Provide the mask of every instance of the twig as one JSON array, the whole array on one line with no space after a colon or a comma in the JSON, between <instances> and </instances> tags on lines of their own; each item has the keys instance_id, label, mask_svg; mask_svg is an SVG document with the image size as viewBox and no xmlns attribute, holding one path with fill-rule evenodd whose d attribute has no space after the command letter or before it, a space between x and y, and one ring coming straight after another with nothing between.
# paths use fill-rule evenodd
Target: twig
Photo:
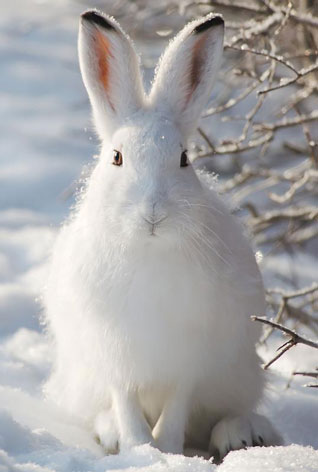
<instances>
[{"instance_id":1,"label":"twig","mask_svg":"<svg viewBox=\"0 0 318 472\"><path fill-rule=\"evenodd\" d=\"M295 71L297 72L296 77L292 78L284 78L280 79L280 81L279 85L258 91L258 94L263 94L277 90L293 84L299 80L300 79L313 72L318 70L318 63L316 63L306 68L305 68L299 71Z\"/></svg>"},{"instance_id":2,"label":"twig","mask_svg":"<svg viewBox=\"0 0 318 472\"><path fill-rule=\"evenodd\" d=\"M314 27L318 27L318 18L312 15L313 14L302 13L298 11L293 8L290 12L289 14L290 18L296 22L308 25ZM267 0L262 0L262 3L267 7L269 11L276 12L281 12L285 14L286 14L286 8L284 7L278 6Z\"/></svg>"},{"instance_id":3,"label":"twig","mask_svg":"<svg viewBox=\"0 0 318 472\"><path fill-rule=\"evenodd\" d=\"M259 177L272 177L273 175L272 171L267 169L257 168L246 165L244 165L241 172L237 174L232 178L227 180L222 187L222 191L228 191L233 189L243 184L250 179L254 177L258 178Z\"/></svg>"},{"instance_id":4,"label":"twig","mask_svg":"<svg viewBox=\"0 0 318 472\"><path fill-rule=\"evenodd\" d=\"M212 152L215 153L215 148L210 139L207 135L202 129L201 127L198 127L197 130L201 136L205 141L208 145Z\"/></svg>"},{"instance_id":5,"label":"twig","mask_svg":"<svg viewBox=\"0 0 318 472\"><path fill-rule=\"evenodd\" d=\"M229 109L233 107L243 100L251 93L262 83L267 79L270 73L270 68L268 68L262 75L249 86L244 89L243 92L236 97L230 99L223 105L216 107L209 108L202 116L205 117L218 113L222 112Z\"/></svg>"},{"instance_id":6,"label":"twig","mask_svg":"<svg viewBox=\"0 0 318 472\"><path fill-rule=\"evenodd\" d=\"M276 221L294 219L306 221L312 221L318 218L318 207L313 206L301 207L293 207L291 206L286 208L274 210L270 210L256 218L250 218L249 224L254 227L254 231L259 231L265 226Z\"/></svg>"},{"instance_id":7,"label":"twig","mask_svg":"<svg viewBox=\"0 0 318 472\"><path fill-rule=\"evenodd\" d=\"M268 294L269 293L282 295L281 296L286 299L291 299L303 296L314 293L316 291L318 291L318 283L313 283L312 286L289 292L287 292L281 289L275 288L271 289L267 289Z\"/></svg>"},{"instance_id":8,"label":"twig","mask_svg":"<svg viewBox=\"0 0 318 472\"><path fill-rule=\"evenodd\" d=\"M318 380L318 371L313 372L297 371L298 372L294 372L293 375L297 375L308 376L315 378L317 378Z\"/></svg>"},{"instance_id":9,"label":"twig","mask_svg":"<svg viewBox=\"0 0 318 472\"><path fill-rule=\"evenodd\" d=\"M309 227L309 228L300 229L296 231L291 235L289 239L291 244L295 244L300 245L309 240L318 237L318 228L313 227Z\"/></svg>"},{"instance_id":10,"label":"twig","mask_svg":"<svg viewBox=\"0 0 318 472\"><path fill-rule=\"evenodd\" d=\"M225 44L225 48L231 49L243 52L246 52L265 57L269 59L271 59L283 65L288 68L297 75L299 74L296 68L287 60L282 56L278 56L264 49L265 50L257 50L253 48L251 48L246 45L239 46L229 45Z\"/></svg>"},{"instance_id":11,"label":"twig","mask_svg":"<svg viewBox=\"0 0 318 472\"><path fill-rule=\"evenodd\" d=\"M252 315L252 320L254 321L258 321L267 325L271 326L276 329L277 329L290 336L292 338L288 341L289 343L292 339L296 345L298 343L308 345L306 346L312 347L318 349L318 342L315 342L311 340L309 340L300 335L294 331L282 325L269 320L263 317L253 316ZM279 349L283 347L284 345L279 348Z\"/></svg>"},{"instance_id":12,"label":"twig","mask_svg":"<svg viewBox=\"0 0 318 472\"><path fill-rule=\"evenodd\" d=\"M266 370L286 352L294 346L298 344L302 344L318 349L318 343L305 338L294 331L282 325L266 319L263 317L253 316L250 318L254 321L257 321L270 326L281 331L286 334L290 336L289 340L278 348L279 352L276 356L265 365L264 368Z\"/></svg>"},{"instance_id":13,"label":"twig","mask_svg":"<svg viewBox=\"0 0 318 472\"><path fill-rule=\"evenodd\" d=\"M315 378L316 379L318 379L318 369L315 370L317 371L301 371L293 372L293 376L298 375ZM315 384L306 384L303 386L311 388L316 388L318 387L318 383L313 383Z\"/></svg>"},{"instance_id":14,"label":"twig","mask_svg":"<svg viewBox=\"0 0 318 472\"><path fill-rule=\"evenodd\" d=\"M247 151L260 146L267 142L272 140L273 134L270 132L251 140L246 144L243 144L235 142L228 144L215 147L213 151L206 153L199 154L197 157L198 158L208 157L214 154L221 154L219 155L226 154L239 153L245 151Z\"/></svg>"},{"instance_id":15,"label":"twig","mask_svg":"<svg viewBox=\"0 0 318 472\"><path fill-rule=\"evenodd\" d=\"M302 126L303 132L307 142L310 155L312 162L315 167L318 165L318 154L317 149L318 151L318 146L316 142L312 139L311 134L309 130L309 127L303 121ZM294 105L294 108L298 114L298 116L302 116L299 107L296 105Z\"/></svg>"},{"instance_id":16,"label":"twig","mask_svg":"<svg viewBox=\"0 0 318 472\"><path fill-rule=\"evenodd\" d=\"M268 11L268 9L263 7L258 7L250 5L246 2L235 2L234 4L233 0L208 0L206 1L196 1L195 0L194 5L203 6L216 6L234 9L238 9L241 11L248 11L246 12L251 13L266 14Z\"/></svg>"},{"instance_id":17,"label":"twig","mask_svg":"<svg viewBox=\"0 0 318 472\"><path fill-rule=\"evenodd\" d=\"M280 113L280 115L284 115L290 110L303 101L309 97L317 87L317 86L313 85L309 85L304 88L302 88L295 93L291 98L289 102L281 108Z\"/></svg>"},{"instance_id":18,"label":"twig","mask_svg":"<svg viewBox=\"0 0 318 472\"><path fill-rule=\"evenodd\" d=\"M275 123L259 123L254 125L255 131L260 131L267 130L274 131L278 129L300 125L300 124L313 121L318 120L318 110L315 110L307 115L302 114L297 116L293 118L288 118L290 119L285 118Z\"/></svg>"},{"instance_id":19,"label":"twig","mask_svg":"<svg viewBox=\"0 0 318 472\"><path fill-rule=\"evenodd\" d=\"M289 1L287 7L284 12L284 16L281 22L278 27L274 33L275 36L278 36L282 30L285 26L291 14L291 13L293 6L291 2L292 1Z\"/></svg>"},{"instance_id":20,"label":"twig","mask_svg":"<svg viewBox=\"0 0 318 472\"><path fill-rule=\"evenodd\" d=\"M281 204L289 201L292 199L296 192L298 190L302 187L312 178L316 180L318 183L318 171L314 170L315 169L311 169L307 171L306 171L300 179L292 184L288 190L288 191L283 194L284 195L279 195L275 193L269 193L269 197L274 201Z\"/></svg>"},{"instance_id":21,"label":"twig","mask_svg":"<svg viewBox=\"0 0 318 472\"><path fill-rule=\"evenodd\" d=\"M242 131L241 135L238 140L238 142L244 142L247 137L248 132L255 116L262 106L265 98L265 95L260 95L262 96L259 96L257 101L254 107L247 113L246 117L246 121ZM275 62L276 61L272 60L271 65L269 69L270 71L268 80L269 84L271 84L275 73ZM274 43L270 43L273 50L275 49Z\"/></svg>"},{"instance_id":22,"label":"twig","mask_svg":"<svg viewBox=\"0 0 318 472\"><path fill-rule=\"evenodd\" d=\"M293 299L303 297L314 294L316 292L318 292L318 284L314 283L311 287L305 287L301 289L288 292L277 288L271 289L267 289L267 294L280 295L281 299L278 305L278 310L273 321L275 323L280 323L281 319L286 311L290 317L295 317L294 311L296 308L290 305L289 301ZM261 342L265 342L273 331L274 327L269 327L262 337ZM301 307L304 308L308 303L306 300ZM284 233L284 238L286 238L286 230ZM274 240L277 241L277 236ZM297 310L299 311L300 306Z\"/></svg>"},{"instance_id":23,"label":"twig","mask_svg":"<svg viewBox=\"0 0 318 472\"><path fill-rule=\"evenodd\" d=\"M257 36L263 33L268 33L271 28L278 23L282 22L283 16L283 12L277 11L263 20L259 22L254 21L253 24L251 21L251 28L246 28L241 30L240 34L239 34L231 38L232 39L228 42L228 46L233 46L239 42L245 40L243 41L249 40L255 36Z\"/></svg>"},{"instance_id":24,"label":"twig","mask_svg":"<svg viewBox=\"0 0 318 472\"><path fill-rule=\"evenodd\" d=\"M292 10L290 14L291 19L292 19L296 22L309 25L310 26L314 27L318 27L318 17L314 16L311 14L304 14L297 12L294 10Z\"/></svg>"}]
</instances>

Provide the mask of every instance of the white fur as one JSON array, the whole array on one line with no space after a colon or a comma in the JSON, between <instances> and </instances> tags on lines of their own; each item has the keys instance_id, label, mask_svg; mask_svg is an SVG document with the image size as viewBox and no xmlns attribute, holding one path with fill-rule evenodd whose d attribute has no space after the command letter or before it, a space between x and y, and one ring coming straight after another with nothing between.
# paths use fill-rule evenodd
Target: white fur
<instances>
[{"instance_id":1,"label":"white fur","mask_svg":"<svg viewBox=\"0 0 318 472\"><path fill-rule=\"evenodd\" d=\"M217 25L197 35L192 34L193 28L211 17L198 20L186 26L171 44L160 62L150 96L146 98L141 88L137 57L130 41L115 21L105 16L117 29L109 31L83 20L80 30L79 51L82 73L92 103L97 128L103 140L101 156L88 182L86 191L73 215L61 230L54 249L50 276L45 297L45 309L48 328L55 341L56 359L54 370L46 386L47 395L77 417L83 419L99 436L106 450L111 451L149 441L164 451L181 452L184 444L207 447L212 427L224 417L251 416L262 394L264 381L254 346L259 336L259 326L250 321L250 315L264 313L265 304L262 280L252 251L238 223L216 194L200 180L191 166L180 168L180 157L201 110L211 91L211 66L215 75L222 51L223 27ZM106 94L98 82L97 63L91 50L96 30L106 35L112 47L110 87ZM189 92L186 80L191 54L200 54L205 61L196 88ZM112 166L113 149L120 150L123 157L123 166ZM224 447L218 431L216 443ZM109 108L110 99L115 109Z\"/></svg>"}]
</instances>

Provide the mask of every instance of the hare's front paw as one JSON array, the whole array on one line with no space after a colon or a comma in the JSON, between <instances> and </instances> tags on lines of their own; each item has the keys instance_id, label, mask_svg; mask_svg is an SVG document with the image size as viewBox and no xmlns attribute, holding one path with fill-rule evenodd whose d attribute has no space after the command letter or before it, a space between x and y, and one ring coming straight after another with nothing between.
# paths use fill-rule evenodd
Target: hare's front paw
<instances>
[{"instance_id":1,"label":"hare's front paw","mask_svg":"<svg viewBox=\"0 0 318 472\"><path fill-rule=\"evenodd\" d=\"M252 446L264 446L277 445L283 443L279 435L275 430L268 419L263 416L254 413L244 417L228 417L224 418L215 425L212 431L210 442L209 449L212 454L217 460L221 460L229 451L240 449Z\"/></svg>"},{"instance_id":2,"label":"hare's front paw","mask_svg":"<svg viewBox=\"0 0 318 472\"><path fill-rule=\"evenodd\" d=\"M117 426L115 423L113 412L110 410L104 410L98 414L95 420L95 436L97 441L103 448L107 454L117 454L119 451L119 434Z\"/></svg>"},{"instance_id":3,"label":"hare's front paw","mask_svg":"<svg viewBox=\"0 0 318 472\"><path fill-rule=\"evenodd\" d=\"M155 446L161 451L165 453L182 454L183 452L184 432L174 431L174 430L163 432L158 428L154 428L153 434L155 442Z\"/></svg>"}]
</instances>

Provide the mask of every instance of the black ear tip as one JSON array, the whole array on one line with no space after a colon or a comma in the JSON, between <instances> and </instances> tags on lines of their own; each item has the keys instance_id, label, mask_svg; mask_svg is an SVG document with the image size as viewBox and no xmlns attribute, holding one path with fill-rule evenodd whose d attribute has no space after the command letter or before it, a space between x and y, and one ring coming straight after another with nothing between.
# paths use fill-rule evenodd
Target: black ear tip
<instances>
[{"instance_id":1,"label":"black ear tip","mask_svg":"<svg viewBox=\"0 0 318 472\"><path fill-rule=\"evenodd\" d=\"M81 19L95 24L109 30L115 30L114 26L105 18L102 14L95 10L89 10L81 14Z\"/></svg>"},{"instance_id":2,"label":"black ear tip","mask_svg":"<svg viewBox=\"0 0 318 472\"><path fill-rule=\"evenodd\" d=\"M219 26L224 26L224 22L223 18L219 15L216 15L204 22L195 27L193 31L196 34L202 33L212 27Z\"/></svg>"}]
</instances>

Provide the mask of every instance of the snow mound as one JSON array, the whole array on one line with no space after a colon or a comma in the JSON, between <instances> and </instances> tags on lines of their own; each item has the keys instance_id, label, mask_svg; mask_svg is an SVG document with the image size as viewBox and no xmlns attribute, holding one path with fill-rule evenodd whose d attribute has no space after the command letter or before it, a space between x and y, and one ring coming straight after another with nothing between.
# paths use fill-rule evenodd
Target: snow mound
<instances>
[{"instance_id":1,"label":"snow mound","mask_svg":"<svg viewBox=\"0 0 318 472\"><path fill-rule=\"evenodd\" d=\"M217 472L302 472L318 472L318 451L310 447L305 447L297 445L291 445L286 447L272 447L268 448L254 447L245 452L244 450L231 452L225 459L222 465L217 468Z\"/></svg>"},{"instance_id":2,"label":"snow mound","mask_svg":"<svg viewBox=\"0 0 318 472\"><path fill-rule=\"evenodd\" d=\"M198 457L187 457L180 455L164 454L149 445L145 445L124 451L117 455L103 456L102 451L97 455L83 447L68 447L43 429L30 429L19 424L6 412L0 412L0 472L15 472L19 471L28 472L110 472L119 470L125 472L235 472L318 472L318 452L312 448L298 445L265 448L257 447L245 450L231 452L220 466Z\"/></svg>"},{"instance_id":3,"label":"snow mound","mask_svg":"<svg viewBox=\"0 0 318 472\"><path fill-rule=\"evenodd\" d=\"M122 452L118 455L104 456L100 452L100 457L85 449L77 447L67 447L43 429L37 429L31 430L18 424L5 412L0 412L0 461L0 472L30 471L39 472L105 472L118 470L130 472L136 471L141 472L214 472L216 466L201 458L195 457L191 458L179 455L164 454L148 445L141 446Z\"/></svg>"}]
</instances>

